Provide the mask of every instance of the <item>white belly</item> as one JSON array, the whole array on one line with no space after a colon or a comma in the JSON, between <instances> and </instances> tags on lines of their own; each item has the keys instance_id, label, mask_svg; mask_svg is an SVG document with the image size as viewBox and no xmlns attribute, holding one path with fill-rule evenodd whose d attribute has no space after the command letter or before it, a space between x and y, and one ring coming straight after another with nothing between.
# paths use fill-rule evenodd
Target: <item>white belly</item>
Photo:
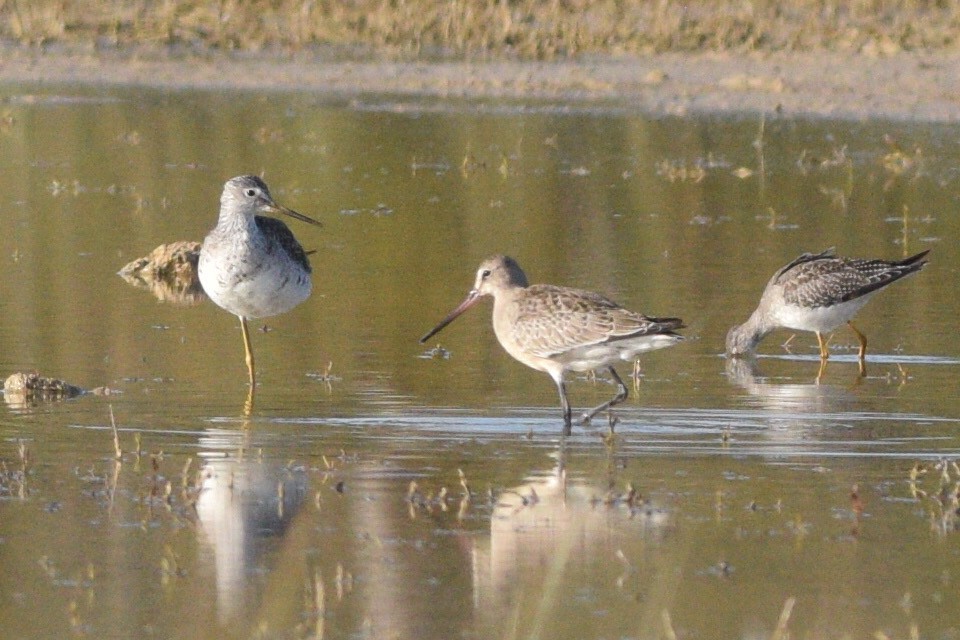
<instances>
[{"instance_id":1,"label":"white belly","mask_svg":"<svg viewBox=\"0 0 960 640\"><path fill-rule=\"evenodd\" d=\"M776 315L777 323L784 328L825 333L830 332L852 319L855 315L868 301L871 295L867 295L846 302L826 307L807 308L790 305L784 305L778 308Z\"/></svg>"},{"instance_id":2,"label":"white belly","mask_svg":"<svg viewBox=\"0 0 960 640\"><path fill-rule=\"evenodd\" d=\"M248 318L262 318L284 313L307 299L311 293L312 285L310 275L284 261L275 262L263 261L257 269L250 269L241 262L233 263L225 268L205 259L201 251L198 274L205 292L215 304L236 315Z\"/></svg>"},{"instance_id":3,"label":"white belly","mask_svg":"<svg viewBox=\"0 0 960 640\"><path fill-rule=\"evenodd\" d=\"M650 351L672 346L681 340L681 336L656 334L648 336L637 337L629 339L596 345L573 348L556 356L555 360L563 365L565 369L582 372L589 371L605 366L615 364L620 361L633 362L639 354Z\"/></svg>"}]
</instances>

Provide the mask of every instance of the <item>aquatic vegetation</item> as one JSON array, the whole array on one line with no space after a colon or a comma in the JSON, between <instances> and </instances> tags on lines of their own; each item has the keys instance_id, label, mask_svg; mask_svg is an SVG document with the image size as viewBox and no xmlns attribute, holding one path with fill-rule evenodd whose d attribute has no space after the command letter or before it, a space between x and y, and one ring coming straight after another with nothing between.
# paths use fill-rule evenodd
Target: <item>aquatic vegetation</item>
<instances>
[{"instance_id":1,"label":"aquatic vegetation","mask_svg":"<svg viewBox=\"0 0 960 640\"><path fill-rule=\"evenodd\" d=\"M656 175L662 177L669 182L688 182L699 183L706 177L707 172L703 164L698 162L689 164L684 160L676 160L664 159L657 162L655 168Z\"/></svg>"},{"instance_id":2,"label":"aquatic vegetation","mask_svg":"<svg viewBox=\"0 0 960 640\"><path fill-rule=\"evenodd\" d=\"M20 440L17 447L18 460L16 464L9 465L6 461L0 460L0 497L16 497L22 500L27 497L27 480L30 461L30 454L25 442Z\"/></svg>"},{"instance_id":3,"label":"aquatic vegetation","mask_svg":"<svg viewBox=\"0 0 960 640\"><path fill-rule=\"evenodd\" d=\"M943 536L960 531L960 466L956 460L943 458L932 465L915 464L911 469L909 476L909 491L911 496L923 505L924 513L928 517L931 531Z\"/></svg>"}]
</instances>

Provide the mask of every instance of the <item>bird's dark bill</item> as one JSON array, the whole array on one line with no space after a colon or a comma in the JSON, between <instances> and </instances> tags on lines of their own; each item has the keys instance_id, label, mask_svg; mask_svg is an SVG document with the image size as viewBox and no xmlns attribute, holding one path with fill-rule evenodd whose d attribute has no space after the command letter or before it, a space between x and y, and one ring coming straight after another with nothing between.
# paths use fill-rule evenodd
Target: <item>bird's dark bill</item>
<instances>
[{"instance_id":1,"label":"bird's dark bill","mask_svg":"<svg viewBox=\"0 0 960 640\"><path fill-rule=\"evenodd\" d=\"M438 333L477 302L481 296L477 290L471 290L462 303L458 306L430 331L420 338L419 342L422 344Z\"/></svg>"},{"instance_id":2,"label":"bird's dark bill","mask_svg":"<svg viewBox=\"0 0 960 640\"><path fill-rule=\"evenodd\" d=\"M274 212L281 213L296 219L313 225L323 227L322 223L314 219L293 210L274 203L272 209Z\"/></svg>"}]
</instances>

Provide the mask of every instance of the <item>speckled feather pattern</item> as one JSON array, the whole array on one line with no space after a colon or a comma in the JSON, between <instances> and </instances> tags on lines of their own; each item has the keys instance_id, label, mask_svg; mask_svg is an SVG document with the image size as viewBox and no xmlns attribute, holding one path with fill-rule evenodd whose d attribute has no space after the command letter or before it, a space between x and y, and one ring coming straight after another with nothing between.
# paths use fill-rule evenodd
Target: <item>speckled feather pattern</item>
<instances>
[{"instance_id":1,"label":"speckled feather pattern","mask_svg":"<svg viewBox=\"0 0 960 640\"><path fill-rule=\"evenodd\" d=\"M276 246L293 260L307 274L313 273L312 271L307 254L288 227L284 222L275 218L263 216L255 216L255 223L263 235L263 238L269 243L268 251L272 254Z\"/></svg>"},{"instance_id":2,"label":"speckled feather pattern","mask_svg":"<svg viewBox=\"0 0 960 640\"><path fill-rule=\"evenodd\" d=\"M782 287L784 303L805 308L827 307L852 300L873 292L923 267L926 251L902 261L871 260L837 257L831 249L818 254L804 254L780 270L769 285Z\"/></svg>"},{"instance_id":3,"label":"speckled feather pattern","mask_svg":"<svg viewBox=\"0 0 960 640\"><path fill-rule=\"evenodd\" d=\"M683 326L682 321L676 318L652 318L625 309L603 296L593 292L549 285L533 285L525 289L512 303L509 313L513 322L512 336L517 345L529 354L544 358L550 358L574 348L603 344L643 336L672 333Z\"/></svg>"}]
</instances>

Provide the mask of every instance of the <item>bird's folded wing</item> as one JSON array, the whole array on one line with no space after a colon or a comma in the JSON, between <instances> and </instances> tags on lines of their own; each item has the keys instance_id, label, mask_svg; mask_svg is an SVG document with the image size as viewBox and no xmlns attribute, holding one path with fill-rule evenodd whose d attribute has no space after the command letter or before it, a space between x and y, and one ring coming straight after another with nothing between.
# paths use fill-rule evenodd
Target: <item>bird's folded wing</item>
<instances>
[{"instance_id":1,"label":"bird's folded wing","mask_svg":"<svg viewBox=\"0 0 960 640\"><path fill-rule=\"evenodd\" d=\"M551 357L573 349L631 337L665 332L679 327L679 322L668 324L660 323L643 315L626 310L614 302L593 292L540 285L535 296L528 296L518 303L517 315L514 327L514 336L519 345L527 352L540 357Z\"/></svg>"},{"instance_id":2,"label":"bird's folded wing","mask_svg":"<svg viewBox=\"0 0 960 640\"><path fill-rule=\"evenodd\" d=\"M800 264L781 276L784 300L789 304L810 308L830 306L850 300L875 289L874 278L869 271L864 271L853 261L841 258L826 258Z\"/></svg>"}]
</instances>

